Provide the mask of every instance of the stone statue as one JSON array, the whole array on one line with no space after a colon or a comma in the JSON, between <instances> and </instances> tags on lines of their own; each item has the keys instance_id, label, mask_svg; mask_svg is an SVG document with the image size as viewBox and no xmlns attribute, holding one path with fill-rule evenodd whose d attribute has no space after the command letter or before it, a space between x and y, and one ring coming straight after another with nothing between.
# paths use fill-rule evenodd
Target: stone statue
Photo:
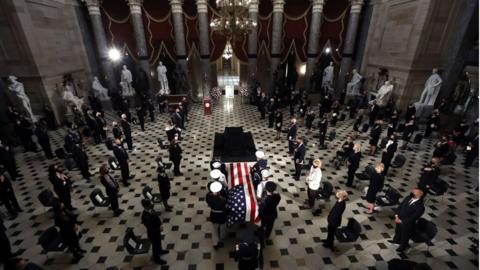
<instances>
[{"instance_id":1,"label":"stone statue","mask_svg":"<svg viewBox=\"0 0 480 270\"><path fill-rule=\"evenodd\" d=\"M127 96L132 96L135 94L132 86L132 82L133 80L131 72L128 69L126 65L123 65L121 73L121 82L120 84L122 88L122 95Z\"/></svg>"},{"instance_id":2,"label":"stone statue","mask_svg":"<svg viewBox=\"0 0 480 270\"><path fill-rule=\"evenodd\" d=\"M389 104L388 103L390 100L393 93L393 86L389 81L385 81L384 85L378 90L376 97L376 104L380 107L385 107Z\"/></svg>"},{"instance_id":3,"label":"stone statue","mask_svg":"<svg viewBox=\"0 0 480 270\"><path fill-rule=\"evenodd\" d=\"M79 109L81 109L82 106L84 102L83 99L80 98L75 95L74 92L73 86L71 82L66 82L64 86L63 97L63 98L67 104L67 105L75 107Z\"/></svg>"},{"instance_id":4,"label":"stone statue","mask_svg":"<svg viewBox=\"0 0 480 270\"><path fill-rule=\"evenodd\" d=\"M157 69L157 76L158 80L160 83L160 89L162 89L166 91L167 94L169 91L169 87L167 75L167 69L160 60Z\"/></svg>"},{"instance_id":5,"label":"stone statue","mask_svg":"<svg viewBox=\"0 0 480 270\"><path fill-rule=\"evenodd\" d=\"M425 87L421 95L420 99L418 103L421 104L430 105L434 105L434 103L441 87L442 83L442 78L438 75L438 71L437 69L433 69L432 74L428 79L425 84Z\"/></svg>"},{"instance_id":6,"label":"stone statue","mask_svg":"<svg viewBox=\"0 0 480 270\"><path fill-rule=\"evenodd\" d=\"M25 92L23 84L17 81L17 77L10 75L8 78L10 84L8 88L19 100L23 106L23 110L27 112L28 116L31 120L32 122L36 122L36 119L37 120L32 111L31 104L29 99Z\"/></svg>"},{"instance_id":7,"label":"stone statue","mask_svg":"<svg viewBox=\"0 0 480 270\"><path fill-rule=\"evenodd\" d=\"M353 75L351 80L347 85L347 91L346 95L349 96L354 96L359 95L360 90L361 86L361 82L363 78L357 71L356 69L353 69Z\"/></svg>"},{"instance_id":8,"label":"stone statue","mask_svg":"<svg viewBox=\"0 0 480 270\"><path fill-rule=\"evenodd\" d=\"M323 72L322 84L322 88L327 89L330 91L333 89L334 71L334 69L333 62L330 62L329 66L326 67Z\"/></svg>"},{"instance_id":9,"label":"stone statue","mask_svg":"<svg viewBox=\"0 0 480 270\"><path fill-rule=\"evenodd\" d=\"M98 77L95 76L92 82L92 88L94 91L94 95L101 100L106 100L109 98L108 93L108 89L105 88L100 82L98 78Z\"/></svg>"}]
</instances>

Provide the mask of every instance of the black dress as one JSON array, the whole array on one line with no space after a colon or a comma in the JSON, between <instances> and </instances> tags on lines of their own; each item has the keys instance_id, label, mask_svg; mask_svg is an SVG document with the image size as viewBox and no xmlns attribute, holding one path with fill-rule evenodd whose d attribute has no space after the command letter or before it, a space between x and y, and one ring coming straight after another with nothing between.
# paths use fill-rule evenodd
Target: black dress
<instances>
[{"instance_id":1,"label":"black dress","mask_svg":"<svg viewBox=\"0 0 480 270\"><path fill-rule=\"evenodd\" d=\"M377 146L380 136L382 132L382 129L380 125L378 124L376 124L371 131L370 136L371 137L369 143L371 145Z\"/></svg>"},{"instance_id":2,"label":"black dress","mask_svg":"<svg viewBox=\"0 0 480 270\"><path fill-rule=\"evenodd\" d=\"M373 172L370 179L370 183L368 189L366 197L367 202L370 203L375 203L376 198L376 194L383 188L384 182L384 178L383 174L380 174L376 172Z\"/></svg>"}]
</instances>

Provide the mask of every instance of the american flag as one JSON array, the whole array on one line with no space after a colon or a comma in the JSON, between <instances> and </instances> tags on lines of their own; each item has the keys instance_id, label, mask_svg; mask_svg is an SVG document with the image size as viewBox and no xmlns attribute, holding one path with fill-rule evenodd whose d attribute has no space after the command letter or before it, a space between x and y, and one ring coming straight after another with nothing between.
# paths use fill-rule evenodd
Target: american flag
<instances>
[{"instance_id":1,"label":"american flag","mask_svg":"<svg viewBox=\"0 0 480 270\"><path fill-rule=\"evenodd\" d=\"M230 175L228 199L229 211L227 222L227 226L230 226L238 222L250 222L259 225L260 221L258 211L258 206L253 185L251 180L249 167L246 161L242 163L233 163L229 164L229 171Z\"/></svg>"}]
</instances>

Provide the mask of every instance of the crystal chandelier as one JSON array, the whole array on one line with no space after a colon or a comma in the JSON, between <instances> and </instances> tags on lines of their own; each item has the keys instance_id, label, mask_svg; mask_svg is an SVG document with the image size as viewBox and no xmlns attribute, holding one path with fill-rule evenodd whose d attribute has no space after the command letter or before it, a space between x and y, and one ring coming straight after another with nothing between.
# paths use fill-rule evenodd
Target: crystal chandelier
<instances>
[{"instance_id":1,"label":"crystal chandelier","mask_svg":"<svg viewBox=\"0 0 480 270\"><path fill-rule=\"evenodd\" d=\"M235 38L235 36L239 36L247 34L252 31L252 29L256 27L257 23L248 17L248 8L251 0L217 0L216 4L219 9L220 13L220 17L216 18L211 21L210 26L212 30L221 33L229 38Z\"/></svg>"}]
</instances>

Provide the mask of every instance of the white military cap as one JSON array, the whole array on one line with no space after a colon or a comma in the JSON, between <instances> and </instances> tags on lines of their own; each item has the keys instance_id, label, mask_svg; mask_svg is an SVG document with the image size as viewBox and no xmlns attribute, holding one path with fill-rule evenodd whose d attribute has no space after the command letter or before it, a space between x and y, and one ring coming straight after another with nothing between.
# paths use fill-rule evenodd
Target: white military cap
<instances>
[{"instance_id":1,"label":"white military cap","mask_svg":"<svg viewBox=\"0 0 480 270\"><path fill-rule=\"evenodd\" d=\"M213 182L210 186L210 191L214 193L220 192L222 189L222 184L220 182L217 181Z\"/></svg>"},{"instance_id":2,"label":"white military cap","mask_svg":"<svg viewBox=\"0 0 480 270\"><path fill-rule=\"evenodd\" d=\"M213 163L212 166L213 168L217 169L221 167L221 163L217 161Z\"/></svg>"},{"instance_id":3,"label":"white military cap","mask_svg":"<svg viewBox=\"0 0 480 270\"><path fill-rule=\"evenodd\" d=\"M263 151L256 151L255 155L256 155L257 158L262 159L266 156L265 155Z\"/></svg>"},{"instance_id":4,"label":"white military cap","mask_svg":"<svg viewBox=\"0 0 480 270\"><path fill-rule=\"evenodd\" d=\"M270 175L268 170L265 169L261 171L261 174L263 178L269 177Z\"/></svg>"},{"instance_id":5,"label":"white military cap","mask_svg":"<svg viewBox=\"0 0 480 270\"><path fill-rule=\"evenodd\" d=\"M210 176L212 179L216 179L220 178L220 177L222 173L219 171L221 170L215 169L210 172Z\"/></svg>"}]
</instances>

